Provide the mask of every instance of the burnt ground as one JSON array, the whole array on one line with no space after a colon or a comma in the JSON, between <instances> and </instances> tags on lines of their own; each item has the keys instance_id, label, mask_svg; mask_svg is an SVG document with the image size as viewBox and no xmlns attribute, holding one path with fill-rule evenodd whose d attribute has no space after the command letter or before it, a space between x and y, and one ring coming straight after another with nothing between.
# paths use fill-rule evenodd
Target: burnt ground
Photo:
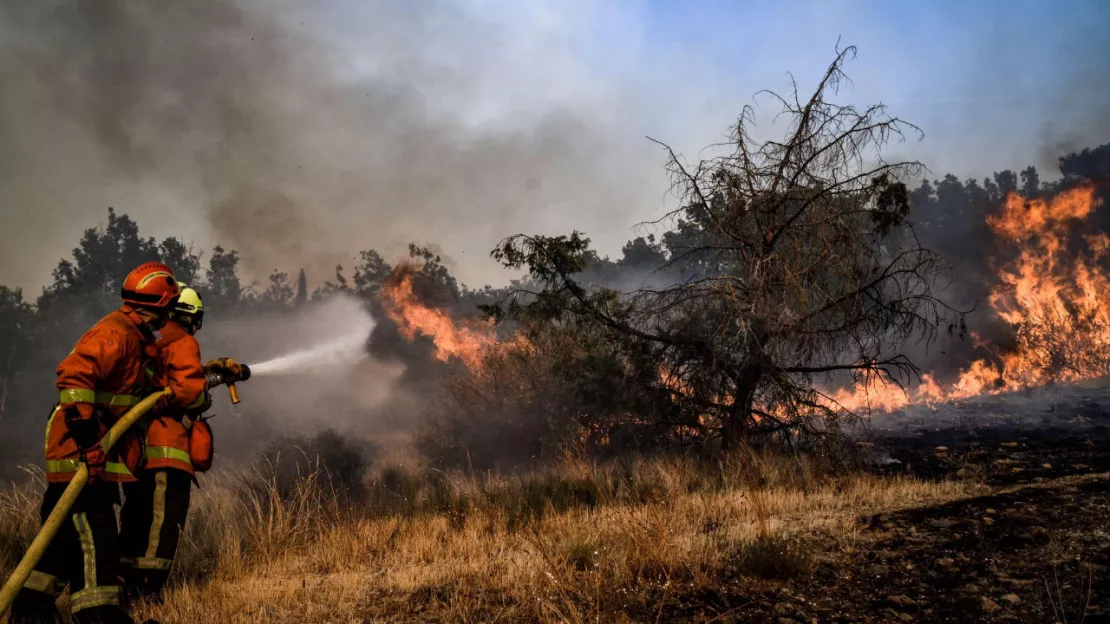
<instances>
[{"instance_id":1,"label":"burnt ground","mask_svg":"<svg viewBox=\"0 0 1110 624\"><path fill-rule=\"evenodd\" d=\"M855 554L823 556L811 574L786 582L745 583L681 600L665 609L665 621L801 622L1025 622L1110 623L1110 389L1074 387L1032 404L1028 396L955 406L934 420L917 414L892 419L871 431L877 472L905 472L926 479L968 479L991 486L990 494L942 505L860 518L865 545Z\"/></svg>"}]
</instances>

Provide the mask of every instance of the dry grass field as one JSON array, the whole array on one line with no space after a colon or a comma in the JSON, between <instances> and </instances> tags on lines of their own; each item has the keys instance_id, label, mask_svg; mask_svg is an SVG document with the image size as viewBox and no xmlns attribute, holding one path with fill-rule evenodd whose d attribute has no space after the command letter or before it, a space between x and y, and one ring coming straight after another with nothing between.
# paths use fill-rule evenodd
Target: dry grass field
<instances>
[{"instance_id":1,"label":"dry grass field","mask_svg":"<svg viewBox=\"0 0 1110 624\"><path fill-rule=\"evenodd\" d=\"M969 482L916 480L905 476L881 477L863 473L834 476L826 469L803 460L749 451L710 464L686 459L648 459L604 465L569 460L547 471L507 476L376 470L363 492L337 493L318 472L285 482L258 473L250 475L206 474L194 501L172 588L163 605L136 604L134 616L168 622L532 622L658 621L670 605L727 583L775 583L807 575L819 562L852 555L869 544L860 518L957 500L982 493L985 488ZM7 574L37 527L36 500L41 481L33 479L0 495L0 572ZM735 607L716 614L725 622Z\"/></svg>"}]
</instances>

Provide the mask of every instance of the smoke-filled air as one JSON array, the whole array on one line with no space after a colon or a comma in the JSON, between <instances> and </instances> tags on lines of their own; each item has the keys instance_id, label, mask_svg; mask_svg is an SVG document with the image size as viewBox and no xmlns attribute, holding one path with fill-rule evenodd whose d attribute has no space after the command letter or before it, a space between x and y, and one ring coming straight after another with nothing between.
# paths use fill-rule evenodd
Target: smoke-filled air
<instances>
[{"instance_id":1,"label":"smoke-filled air","mask_svg":"<svg viewBox=\"0 0 1110 624\"><path fill-rule=\"evenodd\" d=\"M0 479L0 620L13 622L461 622L1098 622L1110 617L1110 452L1110 9L1096 1L962 3L553 1L461 0L197 0L186 2L0 0Z\"/></svg>"}]
</instances>

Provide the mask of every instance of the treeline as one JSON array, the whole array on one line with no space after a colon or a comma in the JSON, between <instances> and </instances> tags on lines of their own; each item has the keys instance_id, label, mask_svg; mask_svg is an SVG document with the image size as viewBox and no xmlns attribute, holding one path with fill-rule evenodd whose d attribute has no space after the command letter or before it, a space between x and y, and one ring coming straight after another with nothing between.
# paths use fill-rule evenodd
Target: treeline
<instances>
[{"instance_id":1,"label":"treeline","mask_svg":"<svg viewBox=\"0 0 1110 624\"><path fill-rule=\"evenodd\" d=\"M414 291L421 301L457 316L493 315L503 333L522 337L488 353L479 372L434 359L430 340L405 341L382 311L380 293L399 268L374 250L362 251L355 266L337 268L334 278L313 287L301 273L274 272L263 285L241 276L238 252L217 246L206 257L182 240L144 237L134 219L109 208L106 224L86 230L69 257L58 262L49 285L33 300L18 288L0 286L0 455L34 462L41 428L52 402L54 368L84 330L116 305L126 272L143 261L160 260L174 267L180 280L199 289L215 317L226 320L299 309L342 292L362 297L379 322L367 344L376 357L402 360L412 372L402 383L436 383L418 414L417 444L429 459L457 465L490 466L536 461L574 447L587 452L616 452L682 444L731 444L752 436L774 436L797 445L799 429L828 434L844 413L820 394L823 383L879 376L909 382L919 367L902 347L917 338L933 339L958 322L961 305L982 300L995 280L990 264L992 238L984 220L1012 190L1034 198L1080 183L1104 184L1110 174L1110 144L1062 156L1059 182L1045 183L1034 167L975 180L948 175L905 186L921 169L917 163L885 164L874 170L854 170L853 149L882 148L887 135L860 135L858 127L899 130L896 120L825 102L823 82L805 115L786 106L796 122L783 141L752 145L740 126L733 129L733 152L689 170L675 158L670 166L682 204L660 227L662 234L631 239L615 259L598 255L583 235L509 237L491 253L496 260L528 275L503 287L469 288L458 281L432 250L410 246ZM845 160L797 159L795 153L833 154L836 147ZM1110 232L1107 209L1098 213L1094 226ZM947 277L947 290L934 290L937 276ZM873 123L843 126L850 119ZM958 270L945 271L944 258Z\"/></svg>"}]
</instances>

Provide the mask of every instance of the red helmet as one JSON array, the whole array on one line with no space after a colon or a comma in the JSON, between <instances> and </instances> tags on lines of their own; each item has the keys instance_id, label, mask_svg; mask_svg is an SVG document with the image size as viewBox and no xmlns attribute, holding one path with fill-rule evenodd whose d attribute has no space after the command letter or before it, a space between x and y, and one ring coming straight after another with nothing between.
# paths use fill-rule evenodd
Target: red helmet
<instances>
[{"instance_id":1,"label":"red helmet","mask_svg":"<svg viewBox=\"0 0 1110 624\"><path fill-rule=\"evenodd\" d=\"M123 284L121 296L125 303L152 308L165 308L173 304L178 298L180 294L180 289L172 269L160 262L149 262L141 265L129 273Z\"/></svg>"}]
</instances>

